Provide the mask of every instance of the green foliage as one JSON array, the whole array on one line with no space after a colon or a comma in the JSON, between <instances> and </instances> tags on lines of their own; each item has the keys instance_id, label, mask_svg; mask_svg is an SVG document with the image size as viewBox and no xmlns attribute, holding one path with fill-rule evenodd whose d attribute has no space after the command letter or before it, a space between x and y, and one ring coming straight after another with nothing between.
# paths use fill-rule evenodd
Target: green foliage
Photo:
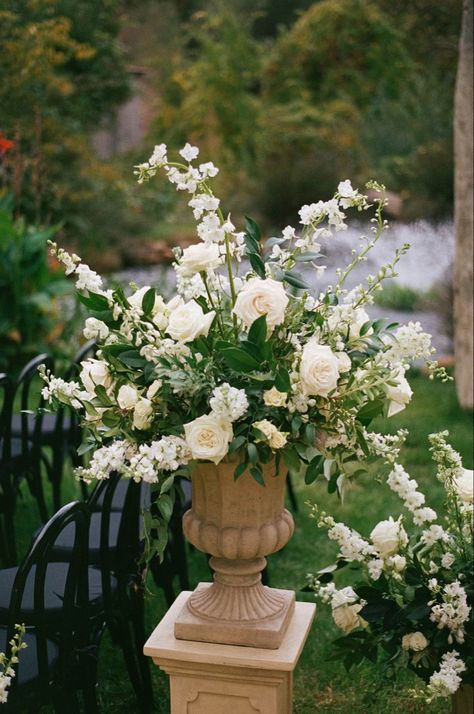
<instances>
[{"instance_id":1,"label":"green foliage","mask_svg":"<svg viewBox=\"0 0 474 714\"><path fill-rule=\"evenodd\" d=\"M375 302L382 307L397 310L408 312L413 312L423 306L423 295L418 291L408 286L402 285L396 282L390 282L385 285L383 290L375 293Z\"/></svg>"},{"instance_id":2,"label":"green foliage","mask_svg":"<svg viewBox=\"0 0 474 714\"><path fill-rule=\"evenodd\" d=\"M22 219L13 220L11 201L4 199L0 205L0 369L17 371L27 359L44 350L60 355L65 346L60 340L69 337L74 327L70 305L67 309L60 297L72 291L61 273L53 273L47 263L47 242L57 231L57 226L47 229L29 225Z\"/></svg>"}]
</instances>

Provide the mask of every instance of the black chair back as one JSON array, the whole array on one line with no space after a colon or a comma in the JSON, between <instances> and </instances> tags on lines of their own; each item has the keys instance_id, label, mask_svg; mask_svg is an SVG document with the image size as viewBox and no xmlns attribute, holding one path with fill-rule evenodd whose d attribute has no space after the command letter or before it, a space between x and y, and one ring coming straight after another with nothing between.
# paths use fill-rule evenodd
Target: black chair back
<instances>
[{"instance_id":1,"label":"black chair back","mask_svg":"<svg viewBox=\"0 0 474 714\"><path fill-rule=\"evenodd\" d=\"M16 552L14 535L14 494L10 471L11 447L11 426L13 395L13 386L9 376L3 373L0 376L0 474L0 562L4 565L10 565L16 561Z\"/></svg>"},{"instance_id":2,"label":"black chair back","mask_svg":"<svg viewBox=\"0 0 474 714\"><path fill-rule=\"evenodd\" d=\"M89 620L87 560L89 510L86 504L78 501L65 506L57 512L41 530L17 571L11 592L10 603L7 642L13 637L15 624L24 622L25 616L22 606L26 588L33 588L34 623L27 623L26 641L29 648L34 648L34 652L26 650L31 669L32 655L36 655L33 679L28 675L27 697L39 697L44 703L58 696L68 697L75 681L81 681L81 675L76 672L73 680L70 675L78 661L79 653L87 647ZM52 555L57 537L73 523L74 535L70 559L68 563L64 589L59 598L60 608L55 616L53 633L51 618L45 603L45 583L48 565L53 561ZM22 683L25 679L22 673L22 651L17 675L12 681L10 696L13 704L16 696L22 701Z\"/></svg>"}]
</instances>

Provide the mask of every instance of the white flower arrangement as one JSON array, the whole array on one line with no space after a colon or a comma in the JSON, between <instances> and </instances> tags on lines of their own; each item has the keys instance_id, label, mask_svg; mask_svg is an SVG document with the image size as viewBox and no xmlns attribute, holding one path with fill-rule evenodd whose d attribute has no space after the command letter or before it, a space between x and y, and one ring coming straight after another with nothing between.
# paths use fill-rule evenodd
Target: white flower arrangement
<instances>
[{"instance_id":1,"label":"white flower arrangement","mask_svg":"<svg viewBox=\"0 0 474 714\"><path fill-rule=\"evenodd\" d=\"M410 537L402 524L402 518L381 521L372 530L369 540L313 507L312 514L320 527L328 529L328 537L339 543L338 563L308 576L308 586L323 602L331 603L334 622L347 635L334 643L348 668L365 657L374 662L382 658L393 672L402 667L409 667L426 682L426 687L412 693L428 701L453 694L463 681L471 683L473 670L473 472L463 468L460 457L446 441L447 432L430 435L432 457L437 465L437 476L445 487L447 498L447 528L432 522L439 518L434 510L424 506L425 498L414 479L410 478L401 465L395 464L387 480L388 485L400 498L413 520ZM337 590L332 574L349 563L360 570L362 579L351 587ZM353 610L339 613L338 602L350 589L351 597L345 604Z\"/></svg>"},{"instance_id":2,"label":"white flower arrangement","mask_svg":"<svg viewBox=\"0 0 474 714\"><path fill-rule=\"evenodd\" d=\"M386 465L395 462L403 434L385 437L367 430L373 418L401 411L412 397L405 373L412 359L431 358L430 337L415 323L402 328L385 320L371 320L365 310L386 278L394 277L397 263L409 246L398 249L392 262L381 267L377 274L349 292L345 286L348 275L360 264L387 229L382 213L385 202L385 188L374 182L368 184L376 196L371 238L362 238L347 268L339 270L337 284L311 290L299 268L320 278L322 271L320 245L347 227L345 211L367 212L371 207L366 196L343 180L332 199L301 207L300 231L288 225L280 235L264 242L257 224L247 217L244 231L237 230L213 193L209 181L219 171L211 162L193 165L200 151L188 144L179 153L186 163L169 161L166 145L156 146L149 160L135 168L140 184L162 170L178 190L188 192L200 242L182 251L175 248L177 293L168 303L149 285L126 296L122 289L105 290L102 279L78 258L52 244L52 252L76 280L79 297L91 313L86 322L84 335L98 340L97 358L84 361L79 379L68 384L45 372L43 396L53 405L68 404L81 413L88 435L85 448L97 449L87 469L78 470L79 477L88 480L106 478L113 470L136 480L144 479L156 484L158 501L173 499L169 476L187 473L196 459L217 463L235 452L237 479L248 467L255 480L263 482L261 464L274 458L310 484L321 474L327 477L330 489L342 493L346 482L374 456ZM447 374L430 361L431 372L446 380Z\"/></svg>"}]
</instances>

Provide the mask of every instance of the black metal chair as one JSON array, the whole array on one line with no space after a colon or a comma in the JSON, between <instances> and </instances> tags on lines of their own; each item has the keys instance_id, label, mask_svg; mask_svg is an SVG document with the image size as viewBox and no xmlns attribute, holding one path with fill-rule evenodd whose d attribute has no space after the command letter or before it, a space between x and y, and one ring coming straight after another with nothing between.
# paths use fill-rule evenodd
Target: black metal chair
<instances>
[{"instance_id":1,"label":"black metal chair","mask_svg":"<svg viewBox=\"0 0 474 714\"><path fill-rule=\"evenodd\" d=\"M0 560L5 567L16 562L16 551L14 523L14 491L10 471L11 449L11 427L13 392L13 386L8 376L2 372L0 376L1 403L0 412Z\"/></svg>"},{"instance_id":2,"label":"black metal chair","mask_svg":"<svg viewBox=\"0 0 474 714\"><path fill-rule=\"evenodd\" d=\"M91 641L90 627L91 619L87 559L87 544L89 515L87 505L76 502L64 506L43 528L19 567L0 571L0 650L8 653L15 623L25 623L27 649L21 651L17 675L12 681L8 701L4 706L5 712L32 714L48 703L53 704L56 712L74 714L79 711L77 692L81 691L85 710L93 714L98 711L95 696L96 672L94 659L88 655ZM52 553L57 539L68 528L73 534L70 561L61 564L52 562Z\"/></svg>"}]
</instances>

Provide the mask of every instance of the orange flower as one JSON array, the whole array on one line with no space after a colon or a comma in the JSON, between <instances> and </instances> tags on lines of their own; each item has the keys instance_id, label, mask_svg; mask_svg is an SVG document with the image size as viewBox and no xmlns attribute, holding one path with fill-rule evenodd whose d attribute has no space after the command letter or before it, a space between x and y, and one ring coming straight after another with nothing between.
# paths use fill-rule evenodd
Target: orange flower
<instances>
[{"instance_id":1,"label":"orange flower","mask_svg":"<svg viewBox=\"0 0 474 714\"><path fill-rule=\"evenodd\" d=\"M0 132L0 156L6 153L12 149L14 145L14 141L10 140L5 137L4 136L2 132Z\"/></svg>"}]
</instances>

